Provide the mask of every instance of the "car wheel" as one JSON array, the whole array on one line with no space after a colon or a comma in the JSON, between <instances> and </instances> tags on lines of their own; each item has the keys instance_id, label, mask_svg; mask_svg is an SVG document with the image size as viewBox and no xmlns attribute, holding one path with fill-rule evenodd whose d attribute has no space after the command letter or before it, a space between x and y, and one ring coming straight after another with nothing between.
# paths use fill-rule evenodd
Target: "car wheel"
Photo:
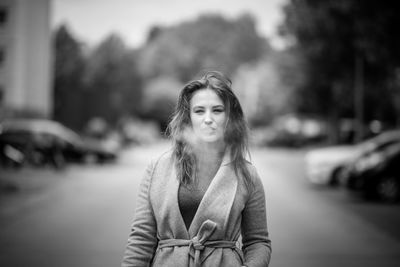
<instances>
[{"instance_id":1,"label":"car wheel","mask_svg":"<svg viewBox=\"0 0 400 267\"><path fill-rule=\"evenodd\" d=\"M63 154L59 152L52 155L52 160L53 166L57 169L61 170L65 168L66 166L66 160Z\"/></svg>"},{"instance_id":2,"label":"car wheel","mask_svg":"<svg viewBox=\"0 0 400 267\"><path fill-rule=\"evenodd\" d=\"M341 173L343 169L342 167L339 167L335 169L334 170L331 175L329 183L330 186L334 187L339 185L339 178Z\"/></svg>"},{"instance_id":3,"label":"car wheel","mask_svg":"<svg viewBox=\"0 0 400 267\"><path fill-rule=\"evenodd\" d=\"M379 180L379 181L376 188L377 194L380 199L385 202L395 202L399 200L400 194L400 185L398 179L395 178L397 177L392 176L388 176Z\"/></svg>"},{"instance_id":4,"label":"car wheel","mask_svg":"<svg viewBox=\"0 0 400 267\"><path fill-rule=\"evenodd\" d=\"M85 160L83 160L85 164L95 164L98 160L97 154L96 156L94 153L87 153L86 155L85 153L84 159Z\"/></svg>"}]
</instances>

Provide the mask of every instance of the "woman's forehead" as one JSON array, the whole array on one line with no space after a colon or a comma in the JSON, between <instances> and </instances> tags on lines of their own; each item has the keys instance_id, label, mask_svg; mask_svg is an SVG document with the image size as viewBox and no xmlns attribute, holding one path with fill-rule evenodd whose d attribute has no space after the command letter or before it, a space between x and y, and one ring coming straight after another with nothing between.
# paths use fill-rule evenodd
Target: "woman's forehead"
<instances>
[{"instance_id":1,"label":"woman's forehead","mask_svg":"<svg viewBox=\"0 0 400 267\"><path fill-rule=\"evenodd\" d=\"M195 92L194 93L190 101L190 105L193 106L213 105L224 105L223 101L222 100L216 93L216 92L210 89L202 89Z\"/></svg>"}]
</instances>

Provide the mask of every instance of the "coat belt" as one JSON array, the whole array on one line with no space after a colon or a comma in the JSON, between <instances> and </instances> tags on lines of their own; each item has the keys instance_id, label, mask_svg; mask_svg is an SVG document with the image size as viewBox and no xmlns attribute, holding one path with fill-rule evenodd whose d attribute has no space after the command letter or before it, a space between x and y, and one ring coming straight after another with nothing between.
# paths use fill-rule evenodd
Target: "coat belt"
<instances>
[{"instance_id":1,"label":"coat belt","mask_svg":"<svg viewBox=\"0 0 400 267\"><path fill-rule=\"evenodd\" d=\"M170 239L160 240L158 244L159 249L167 247L184 246L189 246L189 255L194 258L194 263L195 267L200 267L201 265L200 254L206 247L211 248L230 248L235 250L240 255L238 247L236 246L236 242L234 241L219 240L211 241L200 242L197 236L190 240L182 239Z\"/></svg>"}]
</instances>

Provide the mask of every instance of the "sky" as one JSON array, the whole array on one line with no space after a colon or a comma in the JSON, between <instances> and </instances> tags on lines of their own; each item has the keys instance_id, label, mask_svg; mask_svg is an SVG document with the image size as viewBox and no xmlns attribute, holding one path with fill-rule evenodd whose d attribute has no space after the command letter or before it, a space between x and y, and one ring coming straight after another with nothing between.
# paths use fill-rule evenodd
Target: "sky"
<instances>
[{"instance_id":1,"label":"sky","mask_svg":"<svg viewBox=\"0 0 400 267\"><path fill-rule=\"evenodd\" d=\"M282 21L282 16L281 7L289 0L167 0L52 0L52 27L55 28L62 23L66 23L70 31L79 41L83 41L89 45L96 45L112 32L120 35L128 46L136 48L143 44L147 37L148 32L151 26L157 25L166 26L172 26L184 21L190 21L196 19L199 15L209 12L222 14L228 18L235 18L246 12L252 14L256 19L259 34L270 39L273 46L277 47L281 46L281 42L276 33L276 26Z\"/></svg>"}]
</instances>

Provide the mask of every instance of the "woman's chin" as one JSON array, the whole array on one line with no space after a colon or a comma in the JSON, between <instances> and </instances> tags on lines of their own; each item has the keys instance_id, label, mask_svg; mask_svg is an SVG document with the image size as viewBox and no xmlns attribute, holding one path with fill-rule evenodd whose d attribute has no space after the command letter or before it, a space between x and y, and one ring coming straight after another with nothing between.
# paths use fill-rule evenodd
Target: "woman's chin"
<instances>
[{"instance_id":1,"label":"woman's chin","mask_svg":"<svg viewBox=\"0 0 400 267\"><path fill-rule=\"evenodd\" d=\"M223 142L223 139L218 137L219 136L204 136L200 138L199 138L201 143L206 144L219 144Z\"/></svg>"}]
</instances>

